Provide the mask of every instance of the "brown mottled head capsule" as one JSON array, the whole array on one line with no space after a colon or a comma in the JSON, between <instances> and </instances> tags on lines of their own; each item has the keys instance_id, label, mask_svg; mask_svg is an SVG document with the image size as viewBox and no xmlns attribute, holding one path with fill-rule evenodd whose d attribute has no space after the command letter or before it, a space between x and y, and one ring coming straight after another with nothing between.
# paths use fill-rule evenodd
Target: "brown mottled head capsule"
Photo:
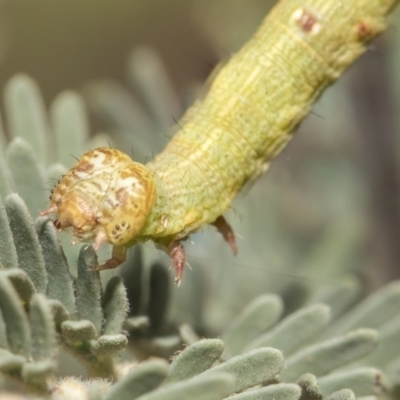
<instances>
[{"instance_id":1,"label":"brown mottled head capsule","mask_svg":"<svg viewBox=\"0 0 400 400\"><path fill-rule=\"evenodd\" d=\"M73 235L80 241L90 242L94 240L96 249L103 241L118 246L124 245L133 239L141 230L156 199L156 191L153 178L147 168L141 164L135 162L127 155L115 149L103 148L98 148L83 155L78 162L61 180L54 190L50 199L50 207L40 214L45 215L54 213L59 215L54 225L61 230L71 227Z\"/></svg>"}]
</instances>

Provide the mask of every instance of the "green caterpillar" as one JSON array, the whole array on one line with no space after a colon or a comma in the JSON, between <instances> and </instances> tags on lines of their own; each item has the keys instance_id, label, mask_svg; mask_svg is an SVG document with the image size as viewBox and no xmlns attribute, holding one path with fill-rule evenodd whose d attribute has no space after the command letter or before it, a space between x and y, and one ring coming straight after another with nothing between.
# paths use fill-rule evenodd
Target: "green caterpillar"
<instances>
[{"instance_id":1,"label":"green caterpillar","mask_svg":"<svg viewBox=\"0 0 400 400\"><path fill-rule=\"evenodd\" d=\"M326 87L336 80L346 68L365 51L369 42L386 27L385 17L397 0L349 0L345 1L309 0L287 0L281 2L274 8L255 34L244 46L218 73L206 98L195 103L186 113L180 122L181 128L162 153L145 166L132 161L129 156L117 150L102 148L87 153L63 178L53 192L49 208L41 214L59 214L55 224L60 229L71 227L74 235L79 241L94 242L96 250L103 241L113 244L112 258L96 269L115 268L125 260L126 249L138 242L151 240L167 250L172 258L176 273L176 283L180 282L185 262L184 249L180 241L206 224L214 224L236 253L235 237L223 215L234 197L247 181L254 179L266 171L271 161L289 141L296 127L309 112L312 105Z\"/></svg>"}]
</instances>

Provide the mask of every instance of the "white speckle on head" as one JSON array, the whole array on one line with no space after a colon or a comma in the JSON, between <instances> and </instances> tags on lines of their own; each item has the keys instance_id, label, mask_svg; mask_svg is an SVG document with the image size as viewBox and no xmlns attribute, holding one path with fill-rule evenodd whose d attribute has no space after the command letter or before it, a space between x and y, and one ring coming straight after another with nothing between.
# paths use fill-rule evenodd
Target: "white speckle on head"
<instances>
[{"instance_id":1,"label":"white speckle on head","mask_svg":"<svg viewBox=\"0 0 400 400\"><path fill-rule=\"evenodd\" d=\"M161 218L161 223L165 229L166 227L167 229L168 223L168 217L164 215Z\"/></svg>"},{"instance_id":2,"label":"white speckle on head","mask_svg":"<svg viewBox=\"0 0 400 400\"><path fill-rule=\"evenodd\" d=\"M99 148L85 154L81 158L62 179L55 189L51 198L51 205L46 212L58 214L58 219L54 222L59 230L72 228L72 234L77 240L88 242L95 241L95 247L99 247L100 243L107 241L113 244L121 245L131 240L140 231L155 200L156 194L154 184L145 166L134 162L129 156L115 149Z\"/></svg>"}]
</instances>

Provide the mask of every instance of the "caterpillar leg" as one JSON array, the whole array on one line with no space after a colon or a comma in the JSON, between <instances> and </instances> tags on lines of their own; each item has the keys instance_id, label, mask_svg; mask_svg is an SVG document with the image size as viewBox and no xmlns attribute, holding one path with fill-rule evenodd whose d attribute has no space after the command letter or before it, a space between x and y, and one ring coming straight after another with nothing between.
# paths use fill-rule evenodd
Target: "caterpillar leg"
<instances>
[{"instance_id":1,"label":"caterpillar leg","mask_svg":"<svg viewBox=\"0 0 400 400\"><path fill-rule=\"evenodd\" d=\"M223 216L219 216L211 225L215 226L217 229L222 235L225 241L227 242L231 249L234 255L237 255L238 250L237 246L234 232L232 228Z\"/></svg>"},{"instance_id":2,"label":"caterpillar leg","mask_svg":"<svg viewBox=\"0 0 400 400\"><path fill-rule=\"evenodd\" d=\"M169 243L168 247L168 253L171 258L173 262L173 266L175 271L175 283L178 287L180 285L183 272L186 263L185 256L185 250L183 246L179 240L174 240Z\"/></svg>"},{"instance_id":3,"label":"caterpillar leg","mask_svg":"<svg viewBox=\"0 0 400 400\"><path fill-rule=\"evenodd\" d=\"M123 246L113 246L112 253L112 257L103 264L101 265L91 267L94 271L98 271L117 268L119 266L126 260L127 247Z\"/></svg>"}]
</instances>

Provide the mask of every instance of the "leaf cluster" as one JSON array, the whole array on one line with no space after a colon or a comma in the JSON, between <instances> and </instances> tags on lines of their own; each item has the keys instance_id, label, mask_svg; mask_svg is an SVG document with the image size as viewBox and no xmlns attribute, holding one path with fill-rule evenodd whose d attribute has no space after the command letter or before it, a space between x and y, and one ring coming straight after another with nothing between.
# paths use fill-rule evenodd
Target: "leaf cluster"
<instances>
[{"instance_id":1,"label":"leaf cluster","mask_svg":"<svg viewBox=\"0 0 400 400\"><path fill-rule=\"evenodd\" d=\"M16 391L26 398L52 397L56 399L66 398L115 399L221 399L227 397L234 399L351 399L396 394L399 386L400 356L394 349L399 348L400 328L400 284L395 282L351 308L359 296L359 284L354 278L313 294L301 308L292 307L278 295L262 295L249 304L221 335L219 339L199 339L199 331L186 324L166 329L170 279L164 267L158 263L146 268L139 251L134 254L124 274L125 286L119 277L113 276L103 288L99 274L89 268L98 262L91 247L82 246L76 264L76 278L70 272L75 266L68 262L63 250L72 253L67 246L61 247L53 224L46 218L32 219L43 206L45 200L42 189L47 178L55 177L66 169L56 161L70 162L66 153L80 154L89 142L87 122L82 99L74 93L63 93L50 107L52 130L36 85L29 77L17 76L10 83L6 92L6 110L11 142L3 138L1 147L0 190L3 200L0 204L0 310L0 369L6 379L0 382L1 391ZM58 376L58 365L63 359L61 349L66 349L84 364L91 378L88 382L72 377L63 379ZM169 363L161 359L150 359L153 354L167 356L183 346L187 346ZM122 327L130 331L130 341L136 355L124 350L129 338ZM56 156L46 147L54 143ZM127 318L129 297L132 317ZM74 140L69 139L71 132L79 132ZM121 353L126 363L118 360Z\"/></svg>"}]
</instances>

